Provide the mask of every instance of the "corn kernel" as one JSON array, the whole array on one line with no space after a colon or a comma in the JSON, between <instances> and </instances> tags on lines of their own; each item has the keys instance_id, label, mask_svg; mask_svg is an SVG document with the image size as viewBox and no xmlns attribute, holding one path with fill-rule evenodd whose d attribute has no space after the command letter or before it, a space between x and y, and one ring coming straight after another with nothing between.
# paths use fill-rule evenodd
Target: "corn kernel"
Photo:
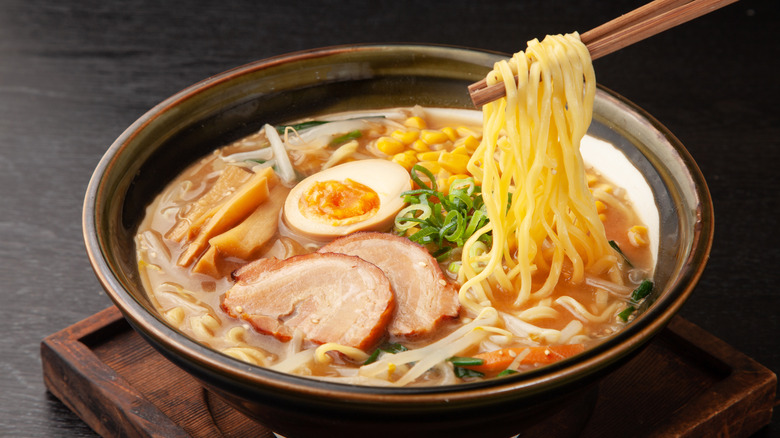
<instances>
[{"instance_id":1,"label":"corn kernel","mask_svg":"<svg viewBox=\"0 0 780 438\"><path fill-rule=\"evenodd\" d=\"M596 209L598 213L601 213L605 211L607 207L602 201L596 200L595 203Z\"/></svg>"},{"instance_id":2,"label":"corn kernel","mask_svg":"<svg viewBox=\"0 0 780 438\"><path fill-rule=\"evenodd\" d=\"M437 178L436 182L438 190L445 195L449 195L449 186L447 183L448 178Z\"/></svg>"},{"instance_id":3,"label":"corn kernel","mask_svg":"<svg viewBox=\"0 0 780 438\"><path fill-rule=\"evenodd\" d=\"M419 131L415 130L404 131L400 130L396 130L391 133L391 137L399 141L405 145L410 145L418 139L419 135Z\"/></svg>"},{"instance_id":4,"label":"corn kernel","mask_svg":"<svg viewBox=\"0 0 780 438\"><path fill-rule=\"evenodd\" d=\"M456 131L460 137L466 137L471 136L475 138L475 139L479 139L481 138L481 134L479 134L470 128L462 126L459 126L456 130Z\"/></svg>"},{"instance_id":5,"label":"corn kernel","mask_svg":"<svg viewBox=\"0 0 780 438\"><path fill-rule=\"evenodd\" d=\"M411 155L404 153L398 153L393 156L392 161L402 166L407 170L411 170L414 165L417 161L415 157Z\"/></svg>"},{"instance_id":6,"label":"corn kernel","mask_svg":"<svg viewBox=\"0 0 780 438\"><path fill-rule=\"evenodd\" d=\"M411 145L411 149L415 151L420 152L430 151L430 149L428 145L423 142L424 141L418 139L414 141Z\"/></svg>"},{"instance_id":7,"label":"corn kernel","mask_svg":"<svg viewBox=\"0 0 780 438\"><path fill-rule=\"evenodd\" d=\"M396 139L391 137L384 136L377 139L376 146L378 150L385 154L390 155L394 155L401 152L405 149L404 144L400 141Z\"/></svg>"},{"instance_id":8,"label":"corn kernel","mask_svg":"<svg viewBox=\"0 0 780 438\"><path fill-rule=\"evenodd\" d=\"M473 154L475 150L479 147L480 143L480 139L479 141L475 136L467 136L464 141L464 145L471 155L472 154Z\"/></svg>"},{"instance_id":9,"label":"corn kernel","mask_svg":"<svg viewBox=\"0 0 780 438\"><path fill-rule=\"evenodd\" d=\"M472 136L466 136L462 137L455 141L453 146L456 148L464 147L467 150L469 154L473 154L481 142Z\"/></svg>"},{"instance_id":10,"label":"corn kernel","mask_svg":"<svg viewBox=\"0 0 780 438\"><path fill-rule=\"evenodd\" d=\"M606 220L607 219L605 214L598 214L599 219L601 222L605 222Z\"/></svg>"},{"instance_id":11,"label":"corn kernel","mask_svg":"<svg viewBox=\"0 0 780 438\"><path fill-rule=\"evenodd\" d=\"M454 142L458 139L458 135L456 130L452 127L445 127L440 130L449 138L449 140Z\"/></svg>"},{"instance_id":12,"label":"corn kernel","mask_svg":"<svg viewBox=\"0 0 780 438\"><path fill-rule=\"evenodd\" d=\"M592 186L597 181L597 177L594 175L588 173L587 175L586 173L586 178L587 184L588 186Z\"/></svg>"},{"instance_id":13,"label":"corn kernel","mask_svg":"<svg viewBox=\"0 0 780 438\"><path fill-rule=\"evenodd\" d=\"M449 140L449 137L445 133L440 131L426 129L421 131L420 135L420 139L429 145L440 144L445 142Z\"/></svg>"},{"instance_id":14,"label":"corn kernel","mask_svg":"<svg viewBox=\"0 0 780 438\"><path fill-rule=\"evenodd\" d=\"M456 154L461 154L469 156L470 154L466 147L462 145L461 146L455 147L451 152L451 153Z\"/></svg>"},{"instance_id":15,"label":"corn kernel","mask_svg":"<svg viewBox=\"0 0 780 438\"><path fill-rule=\"evenodd\" d=\"M635 247L642 247L647 245L647 227L636 225L631 227L628 231L628 238L630 243Z\"/></svg>"},{"instance_id":16,"label":"corn kernel","mask_svg":"<svg viewBox=\"0 0 780 438\"><path fill-rule=\"evenodd\" d=\"M420 228L418 227L413 226L406 230L405 235L406 236L408 237L414 234L419 231L420 231Z\"/></svg>"},{"instance_id":17,"label":"corn kernel","mask_svg":"<svg viewBox=\"0 0 780 438\"><path fill-rule=\"evenodd\" d=\"M407 118L404 122L404 125L408 127L420 129L423 129L427 128L427 124L423 118L416 116L415 116Z\"/></svg>"},{"instance_id":18,"label":"corn kernel","mask_svg":"<svg viewBox=\"0 0 780 438\"><path fill-rule=\"evenodd\" d=\"M444 152L442 151L428 151L426 152L421 152L416 154L416 158L420 161L437 161L442 153Z\"/></svg>"},{"instance_id":19,"label":"corn kernel","mask_svg":"<svg viewBox=\"0 0 780 438\"><path fill-rule=\"evenodd\" d=\"M420 162L416 163L430 171L431 173L435 175L436 174L442 169L441 164L436 161L418 161Z\"/></svg>"},{"instance_id":20,"label":"corn kernel","mask_svg":"<svg viewBox=\"0 0 780 438\"><path fill-rule=\"evenodd\" d=\"M469 155L447 153L449 152L443 152L438 159L439 164L445 169L454 174L459 174L466 173L467 170L466 167L469 161Z\"/></svg>"},{"instance_id":21,"label":"corn kernel","mask_svg":"<svg viewBox=\"0 0 780 438\"><path fill-rule=\"evenodd\" d=\"M450 176L449 177L447 182L448 186L452 184L455 180L469 178L469 175L467 174L454 174Z\"/></svg>"}]
</instances>

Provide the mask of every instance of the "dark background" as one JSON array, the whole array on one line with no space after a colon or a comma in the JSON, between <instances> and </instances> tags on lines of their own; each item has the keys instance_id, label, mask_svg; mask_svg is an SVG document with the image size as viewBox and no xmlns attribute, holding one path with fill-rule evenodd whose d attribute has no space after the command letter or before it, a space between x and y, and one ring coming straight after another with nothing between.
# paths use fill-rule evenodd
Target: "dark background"
<instances>
[{"instance_id":1,"label":"dark background","mask_svg":"<svg viewBox=\"0 0 780 438\"><path fill-rule=\"evenodd\" d=\"M0 321L0 436L93 436L90 429L44 389L38 346L43 338L111 305L91 271L82 243L80 220L82 198L93 168L112 141L139 116L164 98L201 79L247 62L293 51L337 44L376 42L423 42L467 46L511 53L524 48L526 40L550 33L584 31L641 5L641 1L416 1L171 1L149 0L132 2L102 1L0 0ZM778 263L780 131L779 94L778 1L745 0L594 62L599 82L640 105L673 131L688 148L706 177L715 205L715 241L708 267L681 315L775 371L780 371ZM773 424L756 434L760 437L780 436L777 413Z\"/></svg>"}]
</instances>

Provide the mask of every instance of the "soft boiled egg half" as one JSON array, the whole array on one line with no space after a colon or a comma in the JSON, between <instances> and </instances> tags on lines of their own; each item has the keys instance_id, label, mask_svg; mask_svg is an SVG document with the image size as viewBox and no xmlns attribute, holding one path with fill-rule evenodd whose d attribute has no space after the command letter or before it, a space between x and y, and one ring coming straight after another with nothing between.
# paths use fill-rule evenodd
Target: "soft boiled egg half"
<instances>
[{"instance_id":1,"label":"soft boiled egg half","mask_svg":"<svg viewBox=\"0 0 780 438\"><path fill-rule=\"evenodd\" d=\"M287 196L283 210L284 223L295 233L316 240L328 240L362 230L384 231L390 228L397 214L404 205L401 193L411 189L410 176L406 169L396 163L381 159L370 159L349 162L329 168L308 177L296 185Z\"/></svg>"}]
</instances>

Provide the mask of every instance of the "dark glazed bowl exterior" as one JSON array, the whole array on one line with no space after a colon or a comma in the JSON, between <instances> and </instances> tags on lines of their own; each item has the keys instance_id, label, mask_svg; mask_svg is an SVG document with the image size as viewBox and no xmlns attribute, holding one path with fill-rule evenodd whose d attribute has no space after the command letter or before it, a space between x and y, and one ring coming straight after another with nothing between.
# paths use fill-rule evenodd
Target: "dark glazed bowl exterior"
<instances>
[{"instance_id":1,"label":"dark glazed bowl exterior","mask_svg":"<svg viewBox=\"0 0 780 438\"><path fill-rule=\"evenodd\" d=\"M525 437L542 427L542 436L560 436L576 432L584 424L593 405L597 380L632 356L668 323L690 294L708 259L713 233L712 203L703 176L685 149L669 131L642 110L611 91L599 88L590 133L615 143L648 180L660 214L660 245L652 303L624 331L577 357L524 374L482 382L431 388L378 388L330 383L280 373L246 364L201 345L169 326L155 311L138 278L133 237L147 205L183 167L217 147L256 131L265 123L275 123L337 111L413 105L472 108L466 86L482 78L502 54L452 47L413 45L374 45L327 48L290 54L245 65L200 82L163 101L139 119L113 143L97 167L85 195L83 227L89 260L105 290L133 327L159 351L235 407L281 435L290 437L319 435L334 436L508 436L523 432Z\"/></svg>"}]
</instances>

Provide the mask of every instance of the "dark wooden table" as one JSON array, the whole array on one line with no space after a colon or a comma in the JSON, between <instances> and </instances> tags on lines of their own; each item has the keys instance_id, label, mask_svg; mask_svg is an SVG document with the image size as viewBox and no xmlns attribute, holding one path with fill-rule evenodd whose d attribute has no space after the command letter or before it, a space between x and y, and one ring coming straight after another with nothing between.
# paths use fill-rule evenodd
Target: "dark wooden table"
<instances>
[{"instance_id":1,"label":"dark wooden table","mask_svg":"<svg viewBox=\"0 0 780 438\"><path fill-rule=\"evenodd\" d=\"M584 31L639 5L642 1L474 1L424 2L403 0L370 2L350 1L295 2L142 0L134 2L23 0L1 0L0 5L0 287L0 436L94 436L93 432L45 389L42 378L39 345L43 338L111 305L92 274L83 247L80 224L82 197L94 166L114 139L147 109L180 89L223 70L269 56L326 45L373 42L421 42L468 46L510 52L521 49L529 38L575 30ZM716 233L710 262L695 292L682 311L683 316L776 372L780 371L780 291L778 287L780 195L780 91L780 39L774 29L780 21L780 8L777 0L745 0L595 62L599 82L639 104L672 130L688 148L706 176L715 205ZM780 436L778 420L755 436Z\"/></svg>"}]
</instances>

